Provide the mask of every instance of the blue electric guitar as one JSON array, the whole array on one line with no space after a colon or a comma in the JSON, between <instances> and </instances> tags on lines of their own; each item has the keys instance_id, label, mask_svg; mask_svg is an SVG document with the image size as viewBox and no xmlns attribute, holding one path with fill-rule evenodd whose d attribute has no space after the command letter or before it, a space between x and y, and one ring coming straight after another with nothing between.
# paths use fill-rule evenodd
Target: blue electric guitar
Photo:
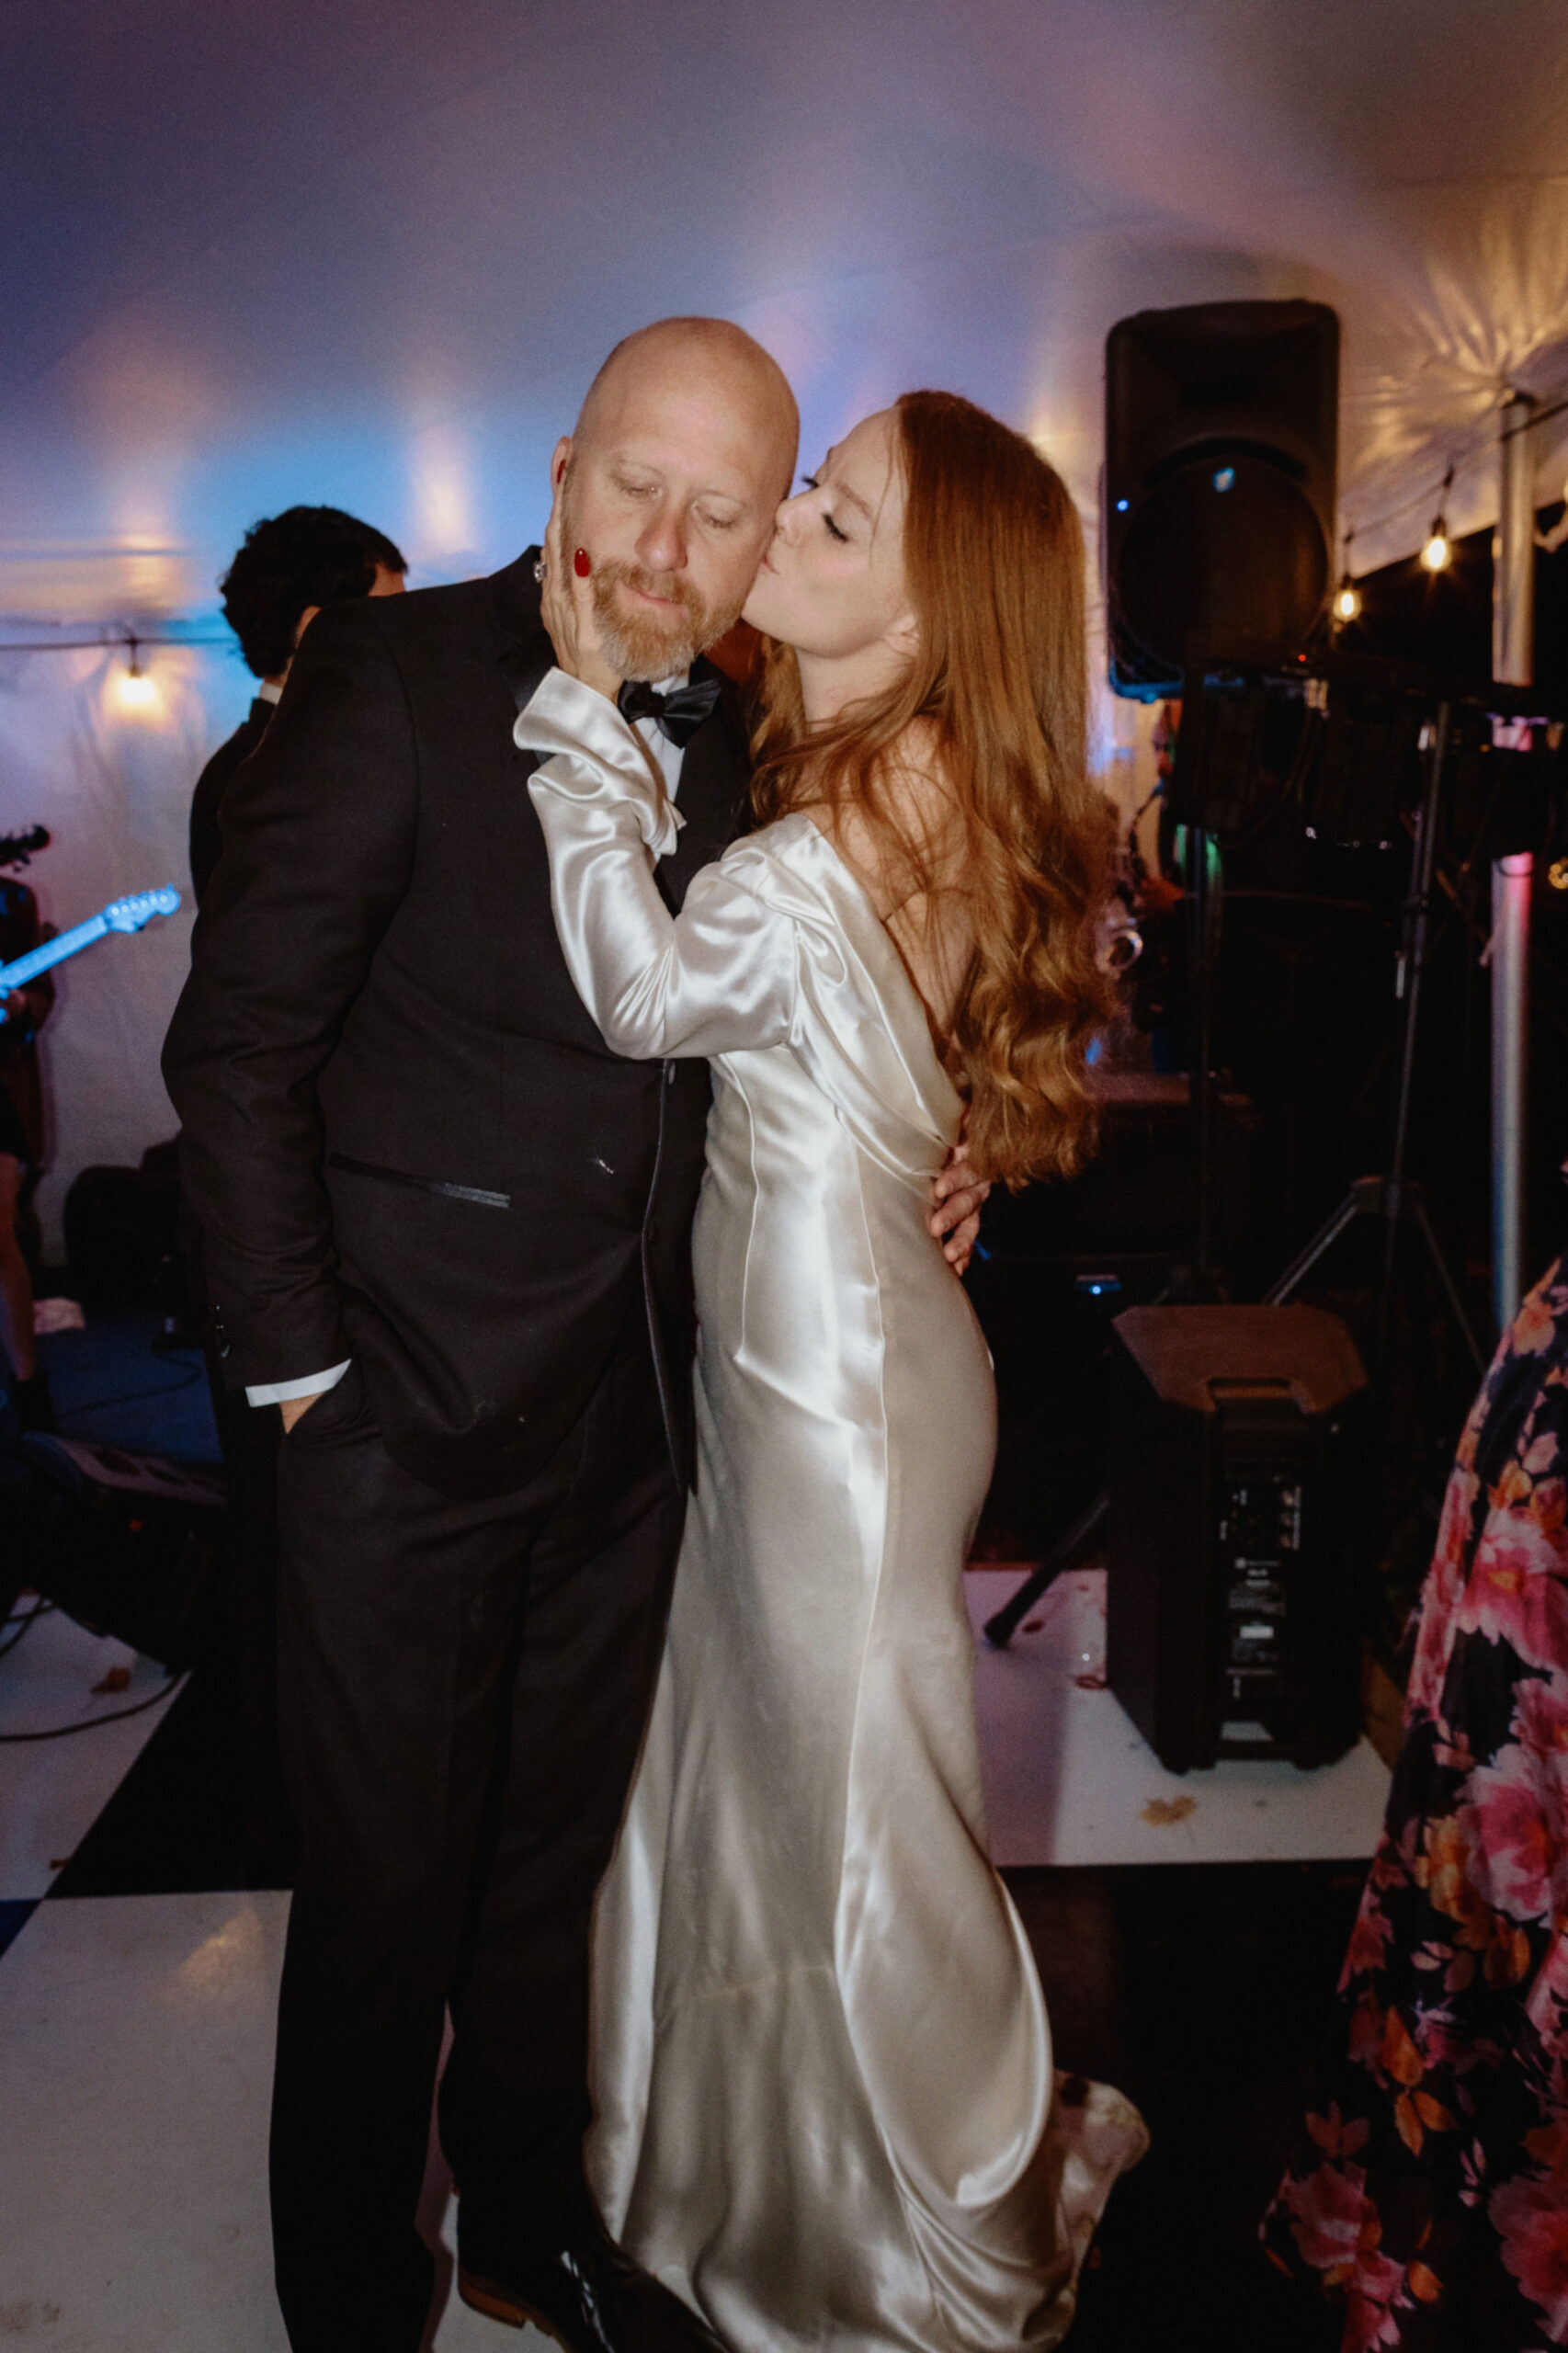
<instances>
[{"instance_id":1,"label":"blue electric guitar","mask_svg":"<svg viewBox=\"0 0 1568 2353\"><path fill-rule=\"evenodd\" d=\"M95 915L0 968L0 996L19 989L45 971L77 953L112 932L135 933L154 917L171 915L181 905L181 893L171 885L116 900Z\"/></svg>"}]
</instances>

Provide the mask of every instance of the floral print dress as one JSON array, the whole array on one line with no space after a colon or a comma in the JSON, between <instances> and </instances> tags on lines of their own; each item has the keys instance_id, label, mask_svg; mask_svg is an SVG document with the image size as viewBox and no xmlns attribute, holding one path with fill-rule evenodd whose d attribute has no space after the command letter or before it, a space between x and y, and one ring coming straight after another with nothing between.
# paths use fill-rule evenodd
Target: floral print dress
<instances>
[{"instance_id":1,"label":"floral print dress","mask_svg":"<svg viewBox=\"0 0 1568 2353\"><path fill-rule=\"evenodd\" d=\"M1414 1658L1387 1817L1342 1972L1335 2058L1303 2141L1263 2222L1263 2242L1277 2264L1346 2299L1343 2353L1391 2347L1408 2353L1525 2353L1568 2343L1568 1260L1560 1260L1528 1299L1500 1347L1460 1441L1431 1567L1413 1620Z\"/></svg>"}]
</instances>

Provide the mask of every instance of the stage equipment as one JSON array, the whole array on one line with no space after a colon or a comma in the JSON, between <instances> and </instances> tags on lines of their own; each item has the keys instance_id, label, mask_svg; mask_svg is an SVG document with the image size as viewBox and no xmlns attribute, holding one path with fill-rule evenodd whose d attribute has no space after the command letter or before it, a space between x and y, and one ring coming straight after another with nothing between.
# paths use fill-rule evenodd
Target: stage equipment
<instances>
[{"instance_id":1,"label":"stage equipment","mask_svg":"<svg viewBox=\"0 0 1568 2353\"><path fill-rule=\"evenodd\" d=\"M171 885L111 902L97 914L6 965L0 965L0 994L19 989L43 972L78 953L113 931L127 934L137 932L154 917L170 915L180 906L180 892Z\"/></svg>"},{"instance_id":2,"label":"stage equipment","mask_svg":"<svg viewBox=\"0 0 1568 2353\"><path fill-rule=\"evenodd\" d=\"M1194 1090L1199 1110L1199 1218L1195 1261L1200 1291L1212 1280L1214 1148L1211 1032L1221 869L1218 840L1265 820L1285 800L1293 800L1312 833L1341 844L1390 843L1407 828L1412 835L1411 881L1395 982L1403 1032L1392 1155L1386 1174L1361 1179L1267 1296L1282 1302L1353 1220L1375 1213L1387 1226L1377 1313L1376 1370L1385 1370L1402 1218L1413 1217L1478 1373L1485 1360L1406 1166L1413 1082L1437 862L1445 839L1467 869L1476 858L1525 864L1492 954L1507 954L1528 881L1531 852L1551 848L1565 824L1561 726L1529 723L1540 699L1500 684L1471 696L1420 667L1330 652L1268 680L1250 672L1188 674L1170 789L1172 813L1196 832L1199 845L1191 892ZM1504 999L1517 1018L1493 1055L1495 1120L1522 1135L1522 1008ZM1260 756L1270 701L1292 697L1304 704L1292 773L1282 784L1261 774ZM1496 745L1497 722L1526 739L1515 749Z\"/></svg>"},{"instance_id":3,"label":"stage equipment","mask_svg":"<svg viewBox=\"0 0 1568 2353\"><path fill-rule=\"evenodd\" d=\"M1267 681L1268 693L1308 699L1298 756L1289 787L1312 830L1336 843L1386 843L1408 825L1413 840L1410 886L1395 981L1402 1031L1392 1160L1388 1171L1354 1181L1338 1208L1267 1292L1266 1305L1283 1305L1353 1222L1374 1216L1384 1227L1376 1315L1378 1375L1386 1377L1403 1227L1415 1226L1477 1376L1485 1369L1482 1348L1407 1165L1413 1088L1438 847L1445 837L1460 865L1524 849L1551 857L1568 847L1568 736L1557 720L1523 726L1543 698L1496 686L1468 699L1418 666L1336 654L1299 676ZM1229 820L1251 824L1280 788L1247 777L1246 762L1262 740L1256 679L1191 680L1182 719L1188 763L1171 787L1186 822L1194 824L1199 862L1191 892L1196 1102L1217 1106L1203 995L1210 987L1218 938L1218 840L1200 822L1220 808ZM983 1629L993 1645L1003 1647L1051 1583L1088 1553L1105 1529L1110 1499L1103 1494L1089 1504L1030 1578ZM1198 1237L1191 1279L1199 1289L1213 1231L1229 1225L1217 1205L1214 1132L1199 1126ZM1529 749L1496 746L1494 718L1528 733ZM1188 736L1189 719L1213 699L1228 699L1229 710L1199 717Z\"/></svg>"},{"instance_id":4,"label":"stage equipment","mask_svg":"<svg viewBox=\"0 0 1568 2353\"><path fill-rule=\"evenodd\" d=\"M185 1264L180 1244L180 1196L176 1144L173 1140L147 1148L138 1166L97 1165L79 1170L68 1188L62 1208L62 1229L72 1291L92 1312L156 1311L179 1324L187 1306Z\"/></svg>"},{"instance_id":5,"label":"stage equipment","mask_svg":"<svg viewBox=\"0 0 1568 2353\"><path fill-rule=\"evenodd\" d=\"M1306 830L1315 838L1342 847L1381 847L1396 841L1405 812L1419 806L1421 795L1420 742L1425 714L1423 700L1379 665L1336 662L1334 682L1326 688L1318 742L1303 769L1300 813ZM1370 675L1355 676L1357 666Z\"/></svg>"},{"instance_id":6,"label":"stage equipment","mask_svg":"<svg viewBox=\"0 0 1568 2353\"><path fill-rule=\"evenodd\" d=\"M27 865L32 857L49 846L51 837L48 829L41 825L36 825L22 832L9 835L0 835L0 868L21 868Z\"/></svg>"},{"instance_id":7,"label":"stage equipment","mask_svg":"<svg viewBox=\"0 0 1568 2353\"><path fill-rule=\"evenodd\" d=\"M1149 1299L1167 1286L1174 1268L1189 1261L1196 1212L1193 1089L1187 1074L1094 1068L1087 1074L1100 1114L1100 1141L1095 1158L1072 1184L1031 1187L1014 1197L998 1190L986 1210L980 1247L1003 1264L1053 1265L1071 1279L1102 1271L1115 1275L1131 1298ZM1256 1113L1245 1095L1225 1089L1219 1099L1219 1223L1226 1233L1250 1228Z\"/></svg>"},{"instance_id":8,"label":"stage equipment","mask_svg":"<svg viewBox=\"0 0 1568 2353\"><path fill-rule=\"evenodd\" d=\"M1483 1371L1485 1361L1418 1190L1408 1183L1406 1165L1423 982L1426 968L1444 775L1450 753L1453 706L1445 700L1422 734L1426 787L1414 834L1411 884L1406 902L1404 934L1396 970L1396 991L1403 1007L1401 1051L1392 1151L1387 1173L1356 1181L1335 1211L1267 1292L1269 1303L1285 1303L1339 1236L1360 1217L1373 1214L1383 1222L1384 1240L1376 1315L1375 1370L1386 1372L1402 1222L1408 1213L1415 1223L1478 1374Z\"/></svg>"},{"instance_id":9,"label":"stage equipment","mask_svg":"<svg viewBox=\"0 0 1568 2353\"><path fill-rule=\"evenodd\" d=\"M1526 891L1534 850L1549 846L1564 818L1560 730L1532 729L1532 750L1500 748L1494 744L1494 718L1517 719L1518 692L1494 687L1484 699L1441 699L1420 733L1422 795L1414 820L1410 888L1396 974L1402 1036L1392 1154L1387 1172L1359 1179L1267 1294L1274 1303L1288 1300L1342 1233L1359 1218L1376 1215L1385 1227L1376 1315L1375 1370L1386 1373L1403 1222L1413 1222L1479 1376L1486 1359L1427 1215L1420 1188L1410 1181L1407 1165L1410 1120L1438 847L1443 836L1465 846L1466 861L1488 854L1506 867L1522 856ZM1494 1117L1522 1128L1523 1063L1494 1046ZM1391 744L1402 741L1410 721L1386 716L1383 731ZM1392 694L1410 688L1410 676L1391 666Z\"/></svg>"},{"instance_id":10,"label":"stage equipment","mask_svg":"<svg viewBox=\"0 0 1568 2353\"><path fill-rule=\"evenodd\" d=\"M108 1446L35 1434L21 1440L20 1454L31 1476L0 1485L0 1508L7 1564L29 1585L92 1631L114 1635L172 1670L194 1665L217 1637L221 1608L215 1571L225 1501L221 1473Z\"/></svg>"},{"instance_id":11,"label":"stage equipment","mask_svg":"<svg viewBox=\"0 0 1568 2353\"><path fill-rule=\"evenodd\" d=\"M1103 552L1113 688L1143 700L1178 694L1184 673L1199 665L1278 668L1310 644L1326 621L1335 535L1339 326L1333 310L1309 301L1243 301L1144 312L1118 323L1108 338Z\"/></svg>"},{"instance_id":12,"label":"stage equipment","mask_svg":"<svg viewBox=\"0 0 1568 2353\"><path fill-rule=\"evenodd\" d=\"M1348 1331L1337 1316L1301 1307L1176 1305L1130 1309L1116 1320L1111 1383L1107 1677L1110 1688L1168 1769L1181 1773L1228 1757L1281 1757L1310 1768L1341 1756L1358 1738L1361 1610L1356 1563L1365 1520L1365 1375Z\"/></svg>"}]
</instances>

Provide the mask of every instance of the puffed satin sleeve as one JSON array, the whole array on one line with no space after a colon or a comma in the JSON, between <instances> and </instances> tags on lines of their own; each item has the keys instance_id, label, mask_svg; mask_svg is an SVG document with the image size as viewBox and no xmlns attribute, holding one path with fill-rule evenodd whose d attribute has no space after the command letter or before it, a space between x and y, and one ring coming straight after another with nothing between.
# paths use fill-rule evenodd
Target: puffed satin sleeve
<instances>
[{"instance_id":1,"label":"puffed satin sleeve","mask_svg":"<svg viewBox=\"0 0 1568 2353\"><path fill-rule=\"evenodd\" d=\"M551 670L516 722L517 744L545 756L528 785L546 839L555 925L574 984L612 1051L632 1059L709 1056L783 1043L790 1036L797 995L796 926L746 885L756 857L744 843L693 878L678 918L667 908L653 880L653 858L673 850L681 820L655 783L641 741L610 700L557 669Z\"/></svg>"}]
</instances>

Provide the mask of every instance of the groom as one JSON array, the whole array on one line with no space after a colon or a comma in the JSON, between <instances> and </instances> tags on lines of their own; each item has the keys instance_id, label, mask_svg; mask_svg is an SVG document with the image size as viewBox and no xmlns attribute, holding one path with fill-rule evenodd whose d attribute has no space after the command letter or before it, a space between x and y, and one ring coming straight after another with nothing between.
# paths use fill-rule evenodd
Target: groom
<instances>
[{"instance_id":1,"label":"groom","mask_svg":"<svg viewBox=\"0 0 1568 2353\"><path fill-rule=\"evenodd\" d=\"M416 2353L432 2290L432 2260L414 2227L446 2011L456 2037L440 2089L440 2135L458 2186L461 2292L501 2319L538 2318L576 2353L709 2343L699 2323L607 2241L584 2180L589 1909L612 1845L653 1683L691 1461L688 1233L701 1172L709 1077L701 1062L637 1064L610 1055L574 992L555 939L546 860L511 726L551 661L533 550L491 579L325 609L302 643L264 745L236 775L165 1057L227 1380L282 1419L281 1738L301 1840L280 2000L271 2157L278 2289L294 2353ZM671 904L744 822L747 745L733 696L700 654L737 617L794 470L796 405L775 362L726 322L665 320L612 352L554 460L572 546L591 550L599 623L629 678L686 687L629 706L686 819L678 852L658 870ZM933 1220L955 1227L972 1203L956 1191Z\"/></svg>"}]
</instances>

